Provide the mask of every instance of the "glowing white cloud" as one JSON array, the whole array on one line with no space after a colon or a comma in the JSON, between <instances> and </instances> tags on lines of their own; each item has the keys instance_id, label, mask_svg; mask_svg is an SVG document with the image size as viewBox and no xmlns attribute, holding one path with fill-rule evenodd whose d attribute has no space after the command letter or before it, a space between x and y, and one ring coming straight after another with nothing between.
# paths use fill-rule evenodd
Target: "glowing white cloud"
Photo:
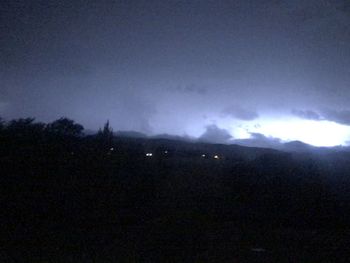
<instances>
[{"instance_id":1,"label":"glowing white cloud","mask_svg":"<svg viewBox=\"0 0 350 263\"><path fill-rule=\"evenodd\" d=\"M252 126L248 131L261 133L267 136L275 137L287 141L297 140L316 146L329 146L344 145L350 136L350 128L347 126L328 121L323 121L303 120L296 118L290 118L286 119L275 119L261 120L258 122L262 125L257 128Z\"/></svg>"}]
</instances>

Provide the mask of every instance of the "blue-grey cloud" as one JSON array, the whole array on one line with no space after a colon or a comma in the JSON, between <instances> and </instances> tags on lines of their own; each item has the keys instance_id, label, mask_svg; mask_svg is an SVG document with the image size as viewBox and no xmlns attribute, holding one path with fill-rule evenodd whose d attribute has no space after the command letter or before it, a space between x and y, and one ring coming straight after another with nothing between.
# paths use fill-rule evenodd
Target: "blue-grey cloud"
<instances>
[{"instance_id":1,"label":"blue-grey cloud","mask_svg":"<svg viewBox=\"0 0 350 263\"><path fill-rule=\"evenodd\" d=\"M325 120L334 122L340 124L346 125L350 125L350 110L343 110L325 109L318 113L314 111L310 110L306 110L292 109L292 114L298 117L303 119L320 121Z\"/></svg>"},{"instance_id":2,"label":"blue-grey cloud","mask_svg":"<svg viewBox=\"0 0 350 263\"><path fill-rule=\"evenodd\" d=\"M260 133L250 133L250 135L251 137L247 139L237 139L233 141L233 143L245 146L253 147L272 148L281 148L282 143L280 139L278 138L272 137L268 137Z\"/></svg>"},{"instance_id":3,"label":"blue-grey cloud","mask_svg":"<svg viewBox=\"0 0 350 263\"><path fill-rule=\"evenodd\" d=\"M323 111L323 117L327 120L341 124L348 125L350 125L350 110L334 110L328 109Z\"/></svg>"},{"instance_id":4,"label":"blue-grey cloud","mask_svg":"<svg viewBox=\"0 0 350 263\"><path fill-rule=\"evenodd\" d=\"M292 112L292 114L300 118L310 120L322 120L322 118L317 112L310 110L303 110L293 109Z\"/></svg>"},{"instance_id":5,"label":"blue-grey cloud","mask_svg":"<svg viewBox=\"0 0 350 263\"><path fill-rule=\"evenodd\" d=\"M205 142L218 143L227 144L225 143L230 143L230 141L233 137L232 136L226 129L222 129L217 126L213 124L206 126L205 132L200 136L198 140L201 141Z\"/></svg>"},{"instance_id":6,"label":"blue-grey cloud","mask_svg":"<svg viewBox=\"0 0 350 263\"><path fill-rule=\"evenodd\" d=\"M237 105L230 105L222 110L222 114L225 116L229 116L236 119L245 120L247 121L256 119L259 117L258 113L252 110L249 110Z\"/></svg>"}]
</instances>

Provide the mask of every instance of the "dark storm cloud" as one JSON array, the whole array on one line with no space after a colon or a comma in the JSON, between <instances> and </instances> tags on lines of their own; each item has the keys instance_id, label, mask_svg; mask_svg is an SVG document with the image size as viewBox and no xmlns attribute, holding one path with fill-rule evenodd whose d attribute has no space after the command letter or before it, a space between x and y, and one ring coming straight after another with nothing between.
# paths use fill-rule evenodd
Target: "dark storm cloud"
<instances>
[{"instance_id":1,"label":"dark storm cloud","mask_svg":"<svg viewBox=\"0 0 350 263\"><path fill-rule=\"evenodd\" d=\"M9 103L5 102L0 101L0 112L3 111L7 106L8 108L8 104Z\"/></svg>"},{"instance_id":2,"label":"dark storm cloud","mask_svg":"<svg viewBox=\"0 0 350 263\"><path fill-rule=\"evenodd\" d=\"M6 113L8 110L10 106L9 103L4 102L0 102L0 121L6 114Z\"/></svg>"},{"instance_id":3,"label":"dark storm cloud","mask_svg":"<svg viewBox=\"0 0 350 263\"><path fill-rule=\"evenodd\" d=\"M177 86L176 90L180 92L186 93L193 94L205 95L207 93L207 89L205 87L196 85L194 84L190 84L188 85L181 85Z\"/></svg>"},{"instance_id":4,"label":"dark storm cloud","mask_svg":"<svg viewBox=\"0 0 350 263\"><path fill-rule=\"evenodd\" d=\"M222 114L225 116L229 116L233 118L247 121L254 120L258 118L259 116L257 112L250 110L244 108L237 105L232 105L222 110Z\"/></svg>"},{"instance_id":5,"label":"dark storm cloud","mask_svg":"<svg viewBox=\"0 0 350 263\"><path fill-rule=\"evenodd\" d=\"M206 126L205 132L200 136L198 140L201 141L205 142L218 143L224 144L229 143L232 138L232 135L227 131L229 130L219 128L219 127L213 124Z\"/></svg>"},{"instance_id":6,"label":"dark storm cloud","mask_svg":"<svg viewBox=\"0 0 350 263\"><path fill-rule=\"evenodd\" d=\"M108 118L115 130L134 130L149 134L166 133L180 135L184 133L194 136L206 123L220 123L222 118L230 117L243 121L262 120L284 114L294 108L298 109L292 113L301 118L318 120L325 119L343 123L349 123L345 110L350 100L350 48L350 30L349 2L344 0L325 1L315 0L234 1L228 0L177 1L149 0L128 1L120 0L91 1L75 0L44 1L2 0L0 4L0 101L8 104L0 104L0 114L6 118L31 116L43 121L50 121L61 116L69 116L90 129L98 129ZM297 110L304 109L321 109L330 108L330 112Z\"/></svg>"},{"instance_id":7,"label":"dark storm cloud","mask_svg":"<svg viewBox=\"0 0 350 263\"><path fill-rule=\"evenodd\" d=\"M279 138L269 137L266 136L260 133L250 133L250 135L251 137L247 139L237 139L232 142L235 144L237 144L245 146L253 147L272 148L280 148L282 144L281 140Z\"/></svg>"},{"instance_id":8,"label":"dark storm cloud","mask_svg":"<svg viewBox=\"0 0 350 263\"><path fill-rule=\"evenodd\" d=\"M316 112L311 110L303 110L293 109L292 112L292 114L300 118L310 120L322 120L321 116Z\"/></svg>"},{"instance_id":9,"label":"dark storm cloud","mask_svg":"<svg viewBox=\"0 0 350 263\"><path fill-rule=\"evenodd\" d=\"M303 119L320 121L325 120L345 125L350 125L350 110L343 110L325 109L318 113L314 111L310 110L300 110L294 109L293 111L292 109L292 114L298 117Z\"/></svg>"},{"instance_id":10,"label":"dark storm cloud","mask_svg":"<svg viewBox=\"0 0 350 263\"><path fill-rule=\"evenodd\" d=\"M342 2L337 5L336 9L345 14L350 15L350 2L346 0L343 0Z\"/></svg>"},{"instance_id":11,"label":"dark storm cloud","mask_svg":"<svg viewBox=\"0 0 350 263\"><path fill-rule=\"evenodd\" d=\"M348 125L350 125L350 110L334 110L328 109L323 111L323 117L327 120L341 124Z\"/></svg>"}]
</instances>

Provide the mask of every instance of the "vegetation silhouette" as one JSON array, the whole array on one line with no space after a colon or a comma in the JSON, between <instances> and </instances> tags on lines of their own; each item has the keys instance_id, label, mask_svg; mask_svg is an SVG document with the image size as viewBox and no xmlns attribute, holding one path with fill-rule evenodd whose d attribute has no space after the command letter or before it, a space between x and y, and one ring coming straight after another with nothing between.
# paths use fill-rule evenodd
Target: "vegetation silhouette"
<instances>
[{"instance_id":1,"label":"vegetation silhouette","mask_svg":"<svg viewBox=\"0 0 350 263\"><path fill-rule=\"evenodd\" d=\"M104 129L99 129L98 133L97 134L97 139L100 140L104 147L108 147L112 145L113 137L113 131L111 127L110 126L109 121L108 119L103 128Z\"/></svg>"},{"instance_id":2,"label":"vegetation silhouette","mask_svg":"<svg viewBox=\"0 0 350 263\"><path fill-rule=\"evenodd\" d=\"M77 136L81 136L84 129L85 128L81 125L74 122L74 121L64 117L61 118L51 123L49 123L46 127L47 131L50 133L56 134L62 136L71 136L75 137Z\"/></svg>"}]
</instances>

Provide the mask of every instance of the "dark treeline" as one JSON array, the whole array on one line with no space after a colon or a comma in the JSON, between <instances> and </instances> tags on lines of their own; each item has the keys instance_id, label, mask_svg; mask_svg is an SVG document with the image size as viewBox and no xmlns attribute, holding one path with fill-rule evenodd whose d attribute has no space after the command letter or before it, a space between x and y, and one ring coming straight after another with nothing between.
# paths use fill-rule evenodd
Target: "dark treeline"
<instances>
[{"instance_id":1,"label":"dark treeline","mask_svg":"<svg viewBox=\"0 0 350 263\"><path fill-rule=\"evenodd\" d=\"M40 123L28 118L0 123L1 240L0 261L5 262L338 262L346 262L348 234L350 222L349 188L350 155L344 151L320 155L312 153L287 153L266 149L250 148L233 145L215 145L156 139L115 137L108 122L95 135L84 135L83 126L67 118L62 118L48 124Z\"/></svg>"}]
</instances>

